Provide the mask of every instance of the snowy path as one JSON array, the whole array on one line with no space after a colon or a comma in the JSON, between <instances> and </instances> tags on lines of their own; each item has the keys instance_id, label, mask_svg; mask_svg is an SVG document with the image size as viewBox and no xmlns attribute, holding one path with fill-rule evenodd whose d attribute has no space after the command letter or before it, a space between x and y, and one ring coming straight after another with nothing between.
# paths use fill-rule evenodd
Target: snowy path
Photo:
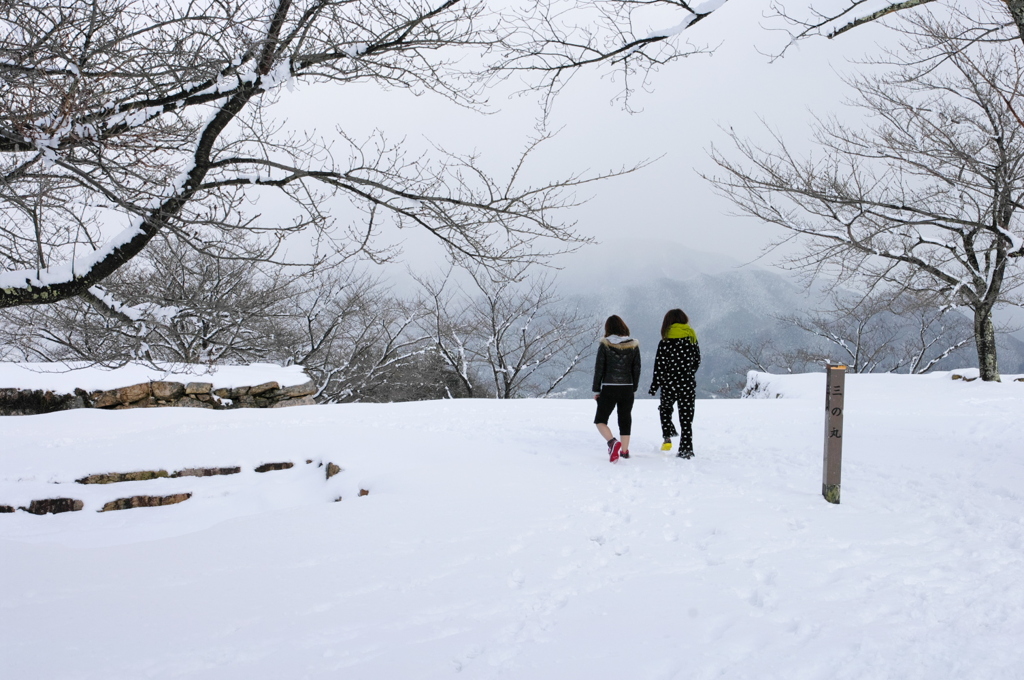
<instances>
[{"instance_id":1,"label":"snowy path","mask_svg":"<svg viewBox=\"0 0 1024 680\"><path fill-rule=\"evenodd\" d=\"M57 482L138 462L163 466L240 465L249 472L231 477L130 482L115 487L195 492L183 505L96 514L97 495L82 512L54 516L0 515L0 669L4 678L624 678L929 678L1020 678L1024 630L1024 448L1017 427L1024 408L1024 384L985 385L885 376L849 383L842 506L831 506L820 498L822 416L819 398L699 402L695 460L685 462L660 453L655 401L637 402L633 459L610 466L592 424L592 401L453 402L296 408L278 412L129 411L116 413L80 412L0 420L0 501ZM305 458L337 461L346 470L328 482ZM256 475L253 465L285 458L301 464L291 470Z\"/></svg>"}]
</instances>

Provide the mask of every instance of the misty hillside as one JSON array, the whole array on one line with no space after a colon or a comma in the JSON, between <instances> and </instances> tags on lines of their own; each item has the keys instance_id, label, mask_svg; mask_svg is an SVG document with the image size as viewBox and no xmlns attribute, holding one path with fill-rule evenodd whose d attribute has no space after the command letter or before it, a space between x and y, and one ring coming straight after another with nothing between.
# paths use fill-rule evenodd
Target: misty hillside
<instances>
[{"instance_id":1,"label":"misty hillside","mask_svg":"<svg viewBox=\"0 0 1024 680\"><path fill-rule=\"evenodd\" d=\"M644 371L638 396L646 397L663 315L667 310L677 306L687 312L700 340L703 364L698 374L698 397L738 396L748 364L728 346L734 342L769 336L783 349L793 349L808 344L809 334L795 327L780 324L774 317L817 309L827 305L820 288L808 289L788 273L730 259L722 255L698 251L670 241L641 240L633 241L609 241L566 258L558 278L562 294L601 320L614 313L622 316L641 345ZM1006 334L999 338L1000 368L1004 373L1024 372L1024 342ZM567 381L568 397L591 391L592 362L587 358L578 372ZM943 369L977 365L973 347L966 347L937 366Z\"/></svg>"}]
</instances>

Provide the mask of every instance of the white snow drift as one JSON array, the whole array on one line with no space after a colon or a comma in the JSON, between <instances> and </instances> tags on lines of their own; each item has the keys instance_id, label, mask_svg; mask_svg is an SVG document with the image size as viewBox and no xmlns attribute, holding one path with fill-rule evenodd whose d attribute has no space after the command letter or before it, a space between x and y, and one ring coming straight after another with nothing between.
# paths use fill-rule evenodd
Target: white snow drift
<instances>
[{"instance_id":1,"label":"white snow drift","mask_svg":"<svg viewBox=\"0 0 1024 680\"><path fill-rule=\"evenodd\" d=\"M774 399L698 401L695 429L696 458L687 462L661 453L655 401L637 402L632 459L611 466L593 426L593 401L455 401L303 407L279 411L85 410L0 419L0 504L21 505L40 497L71 496L85 501L85 510L57 515L0 514L0 674L6 679L233 678L487 678L560 679L846 678L1019 679L1024 635L1024 443L1019 427L1024 408L1024 383L983 384L933 376L848 376L842 505L829 505L820 496L825 376L770 377ZM88 473L239 465L243 473L222 477L166 479L85 487L72 481ZM121 496L183 492L194 495L181 505L97 513L103 502ZM255 465L286 460L297 464L289 470L256 474ZM345 470L328 481L320 464L329 460Z\"/></svg>"}]
</instances>

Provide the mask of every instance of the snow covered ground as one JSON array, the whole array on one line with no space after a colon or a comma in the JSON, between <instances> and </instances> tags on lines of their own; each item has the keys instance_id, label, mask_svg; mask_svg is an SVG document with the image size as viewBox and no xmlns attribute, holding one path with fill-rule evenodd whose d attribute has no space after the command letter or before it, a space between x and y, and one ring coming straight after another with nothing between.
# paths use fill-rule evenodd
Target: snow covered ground
<instances>
[{"instance_id":1,"label":"snow covered ground","mask_svg":"<svg viewBox=\"0 0 1024 680\"><path fill-rule=\"evenodd\" d=\"M460 401L299 407L282 410L203 411L190 409L84 410L0 419L0 505L65 495L84 500L85 511L56 515L0 514L0 675L4 680L154 678L488 678L559 679L850 678L1005 679L1022 677L1024 626L1024 383L955 382L949 376L848 376L841 506L820 498L824 375L770 378L774 399L699 401L695 428L696 458L687 462L661 453L655 401L637 402L632 459L611 466L592 424L592 400ZM241 475L82 486L72 480L90 473L239 465ZM195 494L181 505L96 513L103 503L118 497L183 492ZM258 474L255 465L284 461L297 463L293 469ZM320 464L330 461L345 469L328 481Z\"/></svg>"}]
</instances>

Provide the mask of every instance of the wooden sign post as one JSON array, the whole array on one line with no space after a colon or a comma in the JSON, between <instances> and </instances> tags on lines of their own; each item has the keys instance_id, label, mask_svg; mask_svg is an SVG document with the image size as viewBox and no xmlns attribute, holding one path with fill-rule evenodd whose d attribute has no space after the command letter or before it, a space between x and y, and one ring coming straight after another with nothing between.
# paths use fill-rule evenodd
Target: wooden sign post
<instances>
[{"instance_id":1,"label":"wooden sign post","mask_svg":"<svg viewBox=\"0 0 1024 680\"><path fill-rule=\"evenodd\" d=\"M845 365L828 363L826 367L827 378L826 385L824 454L822 494L829 503L840 504L840 498L843 425L843 417L845 394Z\"/></svg>"}]
</instances>

